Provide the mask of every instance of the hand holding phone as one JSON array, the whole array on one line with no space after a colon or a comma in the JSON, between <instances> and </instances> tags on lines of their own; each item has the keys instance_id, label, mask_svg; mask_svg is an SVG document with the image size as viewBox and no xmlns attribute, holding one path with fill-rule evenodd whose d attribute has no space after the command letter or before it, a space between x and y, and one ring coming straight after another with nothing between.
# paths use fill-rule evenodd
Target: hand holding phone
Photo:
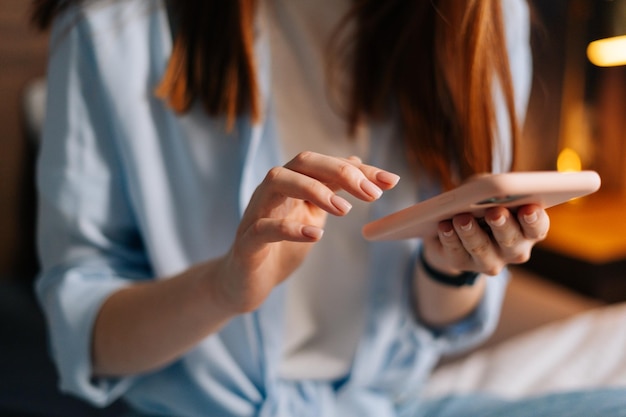
<instances>
[{"instance_id":1,"label":"hand holding phone","mask_svg":"<svg viewBox=\"0 0 626 417\"><path fill-rule=\"evenodd\" d=\"M437 233L438 223L461 213L469 213L478 218L483 217L486 209L497 206L512 208L534 203L545 209L597 191L601 183L599 175L593 171L569 172L543 171L480 175L471 178L458 187L454 189L364 225L362 232L364 237L369 240L393 240L431 236Z\"/></svg>"}]
</instances>

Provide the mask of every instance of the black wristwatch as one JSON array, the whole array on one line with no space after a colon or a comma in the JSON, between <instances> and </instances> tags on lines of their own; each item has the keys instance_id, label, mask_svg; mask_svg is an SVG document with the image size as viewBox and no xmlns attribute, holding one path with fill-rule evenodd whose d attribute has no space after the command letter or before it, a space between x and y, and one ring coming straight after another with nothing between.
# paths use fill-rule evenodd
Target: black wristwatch
<instances>
[{"instance_id":1,"label":"black wristwatch","mask_svg":"<svg viewBox=\"0 0 626 417\"><path fill-rule=\"evenodd\" d=\"M420 248L420 261L427 275L433 280L442 284L456 287L469 286L473 285L480 274L481 273L470 271L465 271L457 275L451 275L440 272L431 267L425 259L423 251Z\"/></svg>"}]
</instances>

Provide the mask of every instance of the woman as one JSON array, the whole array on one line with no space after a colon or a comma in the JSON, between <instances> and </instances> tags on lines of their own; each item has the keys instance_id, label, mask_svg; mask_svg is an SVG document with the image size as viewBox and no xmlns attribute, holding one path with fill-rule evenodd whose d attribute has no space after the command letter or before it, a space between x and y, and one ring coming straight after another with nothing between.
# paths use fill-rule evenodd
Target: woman
<instances>
[{"instance_id":1,"label":"woman","mask_svg":"<svg viewBox=\"0 0 626 417\"><path fill-rule=\"evenodd\" d=\"M526 261L533 245L548 233L547 213L535 206L521 207L516 214L499 207L486 213L487 231L472 216L460 215L439 225L439 235L431 239L369 244L360 239L359 230L365 222L456 185L474 173L508 170L529 90L528 10L521 0L456 2L452 0L327 2L299 1L176 1L168 9L159 1L39 1L34 16L43 28L54 19L48 82L48 113L39 165L41 274L36 289L49 321L52 353L59 369L62 389L102 406L122 396L139 414L178 416L366 416L419 415L440 404L420 402L419 390L439 356L476 345L494 329L507 277L505 265Z\"/></svg>"}]
</instances>

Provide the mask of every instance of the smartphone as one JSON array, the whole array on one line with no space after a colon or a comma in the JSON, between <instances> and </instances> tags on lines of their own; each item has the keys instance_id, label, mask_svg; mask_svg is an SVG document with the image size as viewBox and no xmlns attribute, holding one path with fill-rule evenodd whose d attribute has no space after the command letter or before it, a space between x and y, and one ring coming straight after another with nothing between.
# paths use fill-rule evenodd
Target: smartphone
<instances>
[{"instance_id":1,"label":"smartphone","mask_svg":"<svg viewBox=\"0 0 626 417\"><path fill-rule=\"evenodd\" d=\"M470 178L459 187L366 224L361 231L365 238L372 241L387 240L396 240L437 235L438 223L461 213L469 213L478 218L483 218L487 208L498 206L513 208L529 204L536 204L545 209L597 191L601 183L600 177L595 171L564 172L550 171L533 171L478 175Z\"/></svg>"}]
</instances>

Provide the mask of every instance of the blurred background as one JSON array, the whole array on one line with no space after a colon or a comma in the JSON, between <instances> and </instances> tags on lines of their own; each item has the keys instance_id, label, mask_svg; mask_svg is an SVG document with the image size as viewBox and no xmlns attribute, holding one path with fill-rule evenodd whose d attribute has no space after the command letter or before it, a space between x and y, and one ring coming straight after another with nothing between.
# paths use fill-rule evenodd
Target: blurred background
<instances>
[{"instance_id":1,"label":"blurred background","mask_svg":"<svg viewBox=\"0 0 626 417\"><path fill-rule=\"evenodd\" d=\"M545 280L556 283L586 297L608 303L626 300L626 97L626 0L537 0L532 3L535 20L533 39L535 73L530 105L522 142L518 149L517 170L567 170L594 169L600 173L603 183L601 191L592 196L551 209L552 228L548 239L534 251L532 260L523 267ZM24 0L0 0L0 415L33 416L60 416L117 415L123 407L115 405L109 409L96 411L73 399L57 394L54 388L54 371L45 354L45 329L30 289L37 267L34 246L34 216L33 167L37 146L37 130L33 128L41 117L41 82L44 78L48 35L34 31L28 24L28 10L31 2ZM611 38L610 42L592 42Z\"/></svg>"},{"instance_id":2,"label":"blurred background","mask_svg":"<svg viewBox=\"0 0 626 417\"><path fill-rule=\"evenodd\" d=\"M78 400L57 392L55 370L47 355L44 321L32 294L32 283L37 270L34 241L34 226L35 200L33 170L37 145L37 132L35 128L42 116L42 81L45 75L48 36L33 29L29 24L28 13L31 0L0 0L0 417L57 417L120 416L126 408L119 402L104 410L93 408Z\"/></svg>"},{"instance_id":3,"label":"blurred background","mask_svg":"<svg viewBox=\"0 0 626 417\"><path fill-rule=\"evenodd\" d=\"M32 225L29 217L32 207L27 207L26 200L30 199L32 149L28 140L24 108L25 90L32 81L44 76L47 51L47 35L35 32L28 24L27 11L31 2L22 0L0 0L0 276L8 276L20 273L22 268L29 269L23 273L33 272L32 259L23 259L32 256L25 253L32 252L31 241Z\"/></svg>"}]
</instances>

